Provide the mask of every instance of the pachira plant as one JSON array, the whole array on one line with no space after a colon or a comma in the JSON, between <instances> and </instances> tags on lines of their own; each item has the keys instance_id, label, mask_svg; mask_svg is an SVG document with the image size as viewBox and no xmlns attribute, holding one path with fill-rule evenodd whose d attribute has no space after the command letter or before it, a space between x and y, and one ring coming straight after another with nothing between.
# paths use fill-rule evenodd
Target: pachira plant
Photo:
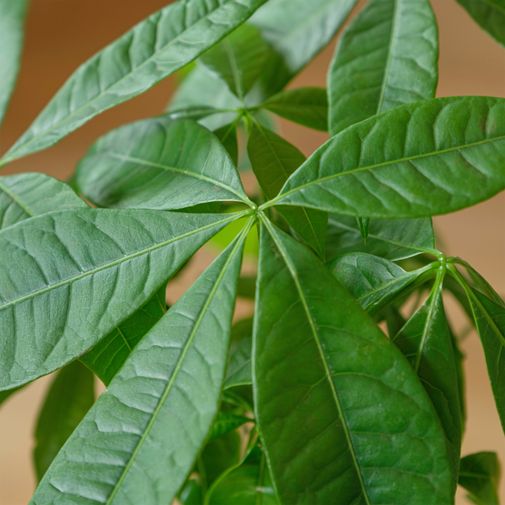
<instances>
[{"instance_id":1,"label":"pachira plant","mask_svg":"<svg viewBox=\"0 0 505 505\"><path fill-rule=\"evenodd\" d=\"M77 69L21 138L2 156L1 165L49 147L101 112L143 92L177 71L182 83L165 113L117 128L95 142L66 183L39 173L0 176L0 401L41 376L56 372L36 425L34 463L39 482L32 505L165 505L173 502L186 505L450 505L459 482L477 505L498 504L499 463L494 453L460 454L466 416L460 339L445 314L444 293L451 291L474 323L483 345L498 413L505 427L505 303L476 269L459 257L448 257L437 248L431 217L474 205L505 189L505 99L489 97L436 98L438 42L436 19L427 0L371 0L352 19L337 44L326 88L285 89L291 80L329 42L350 16L356 0L177 0L143 21ZM0 116L4 113L17 74L26 1L0 0ZM196 252L209 241L223 245L216 259L171 307L166 306L165 289ZM277 116L329 133L329 140L307 158L278 133ZM460 0L471 16L498 41L505 45L504 1ZM257 259L256 275L243 275L242 260L247 239L260 241L246 261ZM237 297L255 301L251 317L237 321L234 314ZM246 194L241 176L254 173L254 189ZM94 376L107 386L95 402Z\"/></svg>"}]
</instances>

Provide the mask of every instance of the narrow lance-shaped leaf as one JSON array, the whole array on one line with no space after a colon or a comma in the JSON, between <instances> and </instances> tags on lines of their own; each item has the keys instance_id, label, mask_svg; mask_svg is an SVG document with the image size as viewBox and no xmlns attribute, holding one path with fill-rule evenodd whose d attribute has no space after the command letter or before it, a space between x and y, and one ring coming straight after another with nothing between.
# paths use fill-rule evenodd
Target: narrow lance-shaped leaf
<instances>
[{"instance_id":1,"label":"narrow lance-shaped leaf","mask_svg":"<svg viewBox=\"0 0 505 505\"><path fill-rule=\"evenodd\" d=\"M354 20L344 34L339 44L330 70L328 87L330 108L330 133L335 134L349 126L367 118L404 104L434 97L438 78L437 62L438 58L438 38L436 21L428 0L371 0L360 14Z\"/></svg>"},{"instance_id":2,"label":"narrow lance-shaped leaf","mask_svg":"<svg viewBox=\"0 0 505 505\"><path fill-rule=\"evenodd\" d=\"M68 185L44 174L38 173L26 173L22 174L0 177L0 229L15 224L28 218L52 212L86 207L85 202L79 198Z\"/></svg>"},{"instance_id":3,"label":"narrow lance-shaped leaf","mask_svg":"<svg viewBox=\"0 0 505 505\"><path fill-rule=\"evenodd\" d=\"M309 250L266 222L261 233L261 250L254 332L253 375L257 419L275 484L282 503L293 505L363 504L428 505L453 504L453 487L444 434L430 401L409 364L348 293Z\"/></svg>"},{"instance_id":4,"label":"narrow lance-shaped leaf","mask_svg":"<svg viewBox=\"0 0 505 505\"><path fill-rule=\"evenodd\" d=\"M259 183L267 198L271 198L277 194L287 179L304 161L305 157L297 148L286 141L273 132L255 122L251 128L247 148L251 165ZM324 256L325 238L327 219L326 214L302 208L292 208L286 207L278 209L295 233L322 256Z\"/></svg>"},{"instance_id":5,"label":"narrow lance-shaped leaf","mask_svg":"<svg viewBox=\"0 0 505 505\"><path fill-rule=\"evenodd\" d=\"M505 188L505 99L482 97L456 97L430 100L400 107L352 126L335 136L318 150L290 177L277 198L268 203L265 207L277 204L301 205L331 212L377 218L419 217L447 213L473 205L494 195Z\"/></svg>"},{"instance_id":6,"label":"narrow lance-shaped leaf","mask_svg":"<svg viewBox=\"0 0 505 505\"><path fill-rule=\"evenodd\" d=\"M478 24L500 43L505 46L505 0L457 0L458 2Z\"/></svg>"},{"instance_id":7,"label":"narrow lance-shaped leaf","mask_svg":"<svg viewBox=\"0 0 505 505\"><path fill-rule=\"evenodd\" d=\"M35 433L35 446L33 454L34 464L37 477L40 480L55 457L65 442L94 403L95 396L94 389L94 375L83 365L77 361L58 372L50 386L38 417Z\"/></svg>"},{"instance_id":8,"label":"narrow lance-shaped leaf","mask_svg":"<svg viewBox=\"0 0 505 505\"><path fill-rule=\"evenodd\" d=\"M90 150L78 166L76 177L77 188L90 200L101 207L158 209L162 210L177 209L215 201L228 201L249 202L234 166L226 150L214 135L205 128L189 120L174 121L161 117L138 122L116 129L100 139Z\"/></svg>"},{"instance_id":9,"label":"narrow lance-shaped leaf","mask_svg":"<svg viewBox=\"0 0 505 505\"><path fill-rule=\"evenodd\" d=\"M161 80L189 63L246 20L265 0L179 0L150 16L85 63L73 74L27 131L10 150L3 159L4 163L51 146L65 136L101 112L119 104L145 91Z\"/></svg>"},{"instance_id":10,"label":"narrow lance-shaped leaf","mask_svg":"<svg viewBox=\"0 0 505 505\"><path fill-rule=\"evenodd\" d=\"M459 479L459 484L469 492L468 498L477 505L500 505L499 495L500 465L498 459L497 454L493 452L481 452L479 453L471 454L461 459Z\"/></svg>"},{"instance_id":11,"label":"narrow lance-shaped leaf","mask_svg":"<svg viewBox=\"0 0 505 505\"><path fill-rule=\"evenodd\" d=\"M2 332L0 343L0 390L13 388L48 373L82 355L147 301L185 262L194 252L214 234L242 214L222 215L204 215L146 211L81 209L46 215L30 219L0 231L0 325Z\"/></svg>"},{"instance_id":12,"label":"narrow lance-shaped leaf","mask_svg":"<svg viewBox=\"0 0 505 505\"><path fill-rule=\"evenodd\" d=\"M23 41L24 22L28 5L28 0L0 0L0 47L2 48L0 52L0 67L1 71L0 86L0 123L2 122L13 90L17 79Z\"/></svg>"},{"instance_id":13,"label":"narrow lance-shaped leaf","mask_svg":"<svg viewBox=\"0 0 505 505\"><path fill-rule=\"evenodd\" d=\"M60 452L38 487L30 504L88 505L91 499L95 505L116 505L128 503L155 505L171 503L190 472L210 429L216 413L223 380L231 321L234 309L236 285L240 270L243 239L232 244L200 277L197 281L142 340L111 383L108 389L98 400Z\"/></svg>"}]
</instances>

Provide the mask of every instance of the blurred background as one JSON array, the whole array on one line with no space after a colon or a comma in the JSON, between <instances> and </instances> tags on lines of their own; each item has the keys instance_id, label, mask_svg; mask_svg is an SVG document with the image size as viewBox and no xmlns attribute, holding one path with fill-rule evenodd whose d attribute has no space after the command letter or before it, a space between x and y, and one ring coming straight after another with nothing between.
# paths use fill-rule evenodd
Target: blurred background
<instances>
[{"instance_id":1,"label":"blurred background","mask_svg":"<svg viewBox=\"0 0 505 505\"><path fill-rule=\"evenodd\" d=\"M167 0L32 0L28 23L21 75L5 123L0 134L0 144L2 151L14 142L78 65L145 16L167 4ZM440 28L440 79L437 96L468 95L488 95L505 97L505 50L477 26L454 0L432 0ZM440 248L449 254L463 257L478 269L494 286L500 294L505 295L505 192L491 200L468 210L435 219ZM0 505L23 505L28 502L35 484L30 461L33 425L48 379L38 381L10 399L0 410ZM39 171L61 178L68 176L91 143L100 135L121 124L161 113L175 87L174 79L168 79L144 95L96 118L53 148L14 163L4 170L4 174L26 171ZM505 445L492 397L478 338L472 332L465 339L468 421L463 453L491 450L498 451L505 464ZM327 68L335 46L333 42L290 86L295 87L302 85L325 86ZM308 154L324 141L324 136L304 128L282 123L281 128L284 135ZM187 273L170 291L175 298L194 277L207 258L201 257L194 265L194 272ZM457 308L448 300L449 313L456 327L464 329L467 323ZM505 483L502 478L501 497L505 503ZM462 492L458 497L458 504L467 504Z\"/></svg>"}]
</instances>

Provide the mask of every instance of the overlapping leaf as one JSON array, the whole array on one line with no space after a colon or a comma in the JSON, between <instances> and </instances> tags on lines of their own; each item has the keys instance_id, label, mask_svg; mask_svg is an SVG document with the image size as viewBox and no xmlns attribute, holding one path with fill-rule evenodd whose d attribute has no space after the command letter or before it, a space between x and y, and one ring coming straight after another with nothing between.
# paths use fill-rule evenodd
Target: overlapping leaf
<instances>
[{"instance_id":1,"label":"overlapping leaf","mask_svg":"<svg viewBox=\"0 0 505 505\"><path fill-rule=\"evenodd\" d=\"M501 44L505 45L505 0L457 0L459 4L463 6L473 19L485 30Z\"/></svg>"},{"instance_id":2,"label":"overlapping leaf","mask_svg":"<svg viewBox=\"0 0 505 505\"><path fill-rule=\"evenodd\" d=\"M462 487L469 491L469 499L477 505L499 505L498 489L500 476L500 465L496 453L490 452L481 452L466 456L461 459L459 483Z\"/></svg>"}]
</instances>

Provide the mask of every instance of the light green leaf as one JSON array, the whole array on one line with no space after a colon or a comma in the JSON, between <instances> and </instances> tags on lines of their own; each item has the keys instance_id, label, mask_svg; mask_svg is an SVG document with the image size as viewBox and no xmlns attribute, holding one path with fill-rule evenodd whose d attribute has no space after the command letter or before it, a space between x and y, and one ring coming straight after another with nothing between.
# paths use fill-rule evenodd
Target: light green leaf
<instances>
[{"instance_id":1,"label":"light green leaf","mask_svg":"<svg viewBox=\"0 0 505 505\"><path fill-rule=\"evenodd\" d=\"M191 470L209 431L216 413L223 380L231 323L235 302L236 285L241 265L243 238L234 242L200 277L138 345L125 364L70 438L42 480L30 504L89 505L91 500L94 504L121 505L128 503L152 505L170 504Z\"/></svg>"},{"instance_id":2,"label":"light green leaf","mask_svg":"<svg viewBox=\"0 0 505 505\"><path fill-rule=\"evenodd\" d=\"M270 98L260 106L282 117L316 130L327 131L328 127L328 102L325 88L307 87L284 91Z\"/></svg>"},{"instance_id":3,"label":"light green leaf","mask_svg":"<svg viewBox=\"0 0 505 505\"><path fill-rule=\"evenodd\" d=\"M329 217L327 237L327 259L331 260L339 255L351 252L362 252L371 254L391 260L398 260L408 258L429 251L433 251L435 247L435 241L432 223L430 218L410 219L374 219L369 222L368 233L366 242L363 238L356 218L342 215L330 214Z\"/></svg>"},{"instance_id":4,"label":"light green leaf","mask_svg":"<svg viewBox=\"0 0 505 505\"><path fill-rule=\"evenodd\" d=\"M349 126L377 114L404 104L434 97L438 79L437 63L438 59L438 37L436 21L428 0L371 0L350 25L339 43L329 74L330 131L334 135Z\"/></svg>"},{"instance_id":5,"label":"light green leaf","mask_svg":"<svg viewBox=\"0 0 505 505\"><path fill-rule=\"evenodd\" d=\"M187 260L209 238L242 214L218 215L187 214L151 211L80 209L45 215L30 219L0 231L0 326L3 330L0 345L0 390L13 388L55 370L86 352L146 302Z\"/></svg>"},{"instance_id":6,"label":"light green leaf","mask_svg":"<svg viewBox=\"0 0 505 505\"><path fill-rule=\"evenodd\" d=\"M29 218L51 212L87 207L85 202L78 197L68 185L44 174L38 173L25 173L17 175L0 177L0 229L7 227Z\"/></svg>"},{"instance_id":7,"label":"light green leaf","mask_svg":"<svg viewBox=\"0 0 505 505\"><path fill-rule=\"evenodd\" d=\"M288 177L304 162L305 157L298 149L276 134L255 122L252 126L248 141L247 149L251 165L259 183L267 198L273 198L279 191ZM327 218L326 214L301 208L293 208L285 207L278 210L286 220L297 236L317 251L319 255L324 255Z\"/></svg>"},{"instance_id":8,"label":"light green leaf","mask_svg":"<svg viewBox=\"0 0 505 505\"><path fill-rule=\"evenodd\" d=\"M65 136L98 114L142 93L164 78L185 66L245 21L265 0L179 0L147 18L81 66L69 79L27 131L8 152L2 161L7 162L51 146Z\"/></svg>"},{"instance_id":9,"label":"light green leaf","mask_svg":"<svg viewBox=\"0 0 505 505\"><path fill-rule=\"evenodd\" d=\"M479 25L501 44L505 46L505 0L457 0L458 2Z\"/></svg>"},{"instance_id":10,"label":"light green leaf","mask_svg":"<svg viewBox=\"0 0 505 505\"><path fill-rule=\"evenodd\" d=\"M80 363L76 361L58 372L50 386L39 414L35 431L35 447L33 452L34 466L38 480L40 480L65 442L94 403L95 398L93 374Z\"/></svg>"},{"instance_id":11,"label":"light green leaf","mask_svg":"<svg viewBox=\"0 0 505 505\"><path fill-rule=\"evenodd\" d=\"M225 388L231 388L239 386L248 385L252 383L251 359L252 347L252 335L253 331L252 326L253 322L251 317L237 322L232 328L230 352L225 383Z\"/></svg>"},{"instance_id":12,"label":"light green leaf","mask_svg":"<svg viewBox=\"0 0 505 505\"><path fill-rule=\"evenodd\" d=\"M163 210L178 209L215 201L226 201L249 202L243 189L237 172L226 150L215 136L205 128L189 120L174 121L162 117L138 122L116 129L100 139L90 150L78 166L76 177L76 186L89 200L102 207L158 209Z\"/></svg>"},{"instance_id":13,"label":"light green leaf","mask_svg":"<svg viewBox=\"0 0 505 505\"><path fill-rule=\"evenodd\" d=\"M28 0L0 0L0 47L2 48L0 52L0 66L1 70L0 89L0 124L4 116L17 79L23 42L24 23L28 5Z\"/></svg>"},{"instance_id":14,"label":"light green leaf","mask_svg":"<svg viewBox=\"0 0 505 505\"><path fill-rule=\"evenodd\" d=\"M263 66L269 54L269 48L262 38L258 29L251 25L243 25L228 36L220 43L213 47L202 56L201 61L215 74L221 78L236 97L243 100L261 74Z\"/></svg>"},{"instance_id":15,"label":"light green leaf","mask_svg":"<svg viewBox=\"0 0 505 505\"><path fill-rule=\"evenodd\" d=\"M469 499L477 505L499 505L500 501L498 495L498 491L500 476L500 465L496 453L492 452L481 452L469 455L461 459L459 479L459 484L469 492Z\"/></svg>"},{"instance_id":16,"label":"light green leaf","mask_svg":"<svg viewBox=\"0 0 505 505\"><path fill-rule=\"evenodd\" d=\"M282 502L291 505L365 504L452 505L454 492L444 434L430 401L408 362L317 258L308 250L266 221L261 233L261 249L254 335L253 378L257 419L275 484Z\"/></svg>"},{"instance_id":17,"label":"light green leaf","mask_svg":"<svg viewBox=\"0 0 505 505\"><path fill-rule=\"evenodd\" d=\"M318 150L290 177L277 198L268 203L265 207L275 204L301 205L325 211L367 217L389 218L396 217L420 217L446 213L473 205L494 195L505 188L505 99L482 97L455 97L430 100L400 107L350 127L335 136Z\"/></svg>"},{"instance_id":18,"label":"light green leaf","mask_svg":"<svg viewBox=\"0 0 505 505\"><path fill-rule=\"evenodd\" d=\"M117 327L81 358L82 362L92 370L102 381L105 385L109 384L143 336L153 327L166 312L166 288L164 284L161 289L145 304Z\"/></svg>"}]
</instances>

